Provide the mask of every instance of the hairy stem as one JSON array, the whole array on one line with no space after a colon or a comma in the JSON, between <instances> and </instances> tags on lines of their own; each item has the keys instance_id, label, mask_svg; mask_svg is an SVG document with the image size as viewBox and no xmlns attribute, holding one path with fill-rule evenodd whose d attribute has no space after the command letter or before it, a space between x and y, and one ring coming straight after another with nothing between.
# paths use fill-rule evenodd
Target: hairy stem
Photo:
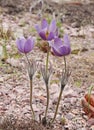
<instances>
[{"instance_id":1,"label":"hairy stem","mask_svg":"<svg viewBox=\"0 0 94 130\"><path fill-rule=\"evenodd\" d=\"M49 88L47 83L46 87L47 93L47 102L45 114L45 118L47 115L47 114L49 103Z\"/></svg>"},{"instance_id":2,"label":"hairy stem","mask_svg":"<svg viewBox=\"0 0 94 130\"><path fill-rule=\"evenodd\" d=\"M32 79L30 79L30 105L33 116L33 119L35 119L35 116L34 111L32 105L32 91L33 91L32 87L33 89L32 84Z\"/></svg>"},{"instance_id":3,"label":"hairy stem","mask_svg":"<svg viewBox=\"0 0 94 130\"><path fill-rule=\"evenodd\" d=\"M66 59L64 55L64 59L65 71L65 76L66 74L66 70L67 72L66 68L67 69L66 63Z\"/></svg>"},{"instance_id":4,"label":"hairy stem","mask_svg":"<svg viewBox=\"0 0 94 130\"><path fill-rule=\"evenodd\" d=\"M48 72L48 68L49 56L49 44L46 45L48 45L47 48L47 52L46 65L46 75Z\"/></svg>"},{"instance_id":5,"label":"hairy stem","mask_svg":"<svg viewBox=\"0 0 94 130\"><path fill-rule=\"evenodd\" d=\"M25 55L26 59L30 68L30 65L31 67L30 62L26 54Z\"/></svg>"},{"instance_id":6,"label":"hairy stem","mask_svg":"<svg viewBox=\"0 0 94 130\"><path fill-rule=\"evenodd\" d=\"M45 118L47 115L49 103L49 90L48 83L46 83L46 87L47 95L47 102L45 114ZM48 75L48 68L49 56L49 48L50 50L49 45L48 43L47 46L48 44L47 53L46 66L46 75ZM47 80L47 82L48 82L48 81Z\"/></svg>"},{"instance_id":7,"label":"hairy stem","mask_svg":"<svg viewBox=\"0 0 94 130\"><path fill-rule=\"evenodd\" d=\"M62 95L63 90L61 88L60 92L57 104L54 116L51 122L52 124L56 118L56 117L58 110L60 102Z\"/></svg>"},{"instance_id":8,"label":"hairy stem","mask_svg":"<svg viewBox=\"0 0 94 130\"><path fill-rule=\"evenodd\" d=\"M30 81L30 105L33 116L33 119L35 119L35 116L34 111L32 105L32 95L33 89L32 82L33 76L31 76L29 71L28 70ZM31 66L30 62L26 54L25 55L26 59L28 63L28 67L30 68Z\"/></svg>"},{"instance_id":9,"label":"hairy stem","mask_svg":"<svg viewBox=\"0 0 94 130\"><path fill-rule=\"evenodd\" d=\"M65 82L64 84L61 84L61 88L60 93L58 99L58 101L56 107L55 113L53 118L51 122L52 124L56 118L56 117L58 110L60 102L62 95L63 90L65 86ZM64 55L64 63L65 67L64 70L65 68L64 77L62 77L63 79L64 80L65 80L67 71L66 68L67 70L66 65L66 59ZM62 70L62 74L63 76L63 72ZM62 86L63 86L63 87L62 88ZM64 82L64 81L63 81L63 82Z\"/></svg>"}]
</instances>

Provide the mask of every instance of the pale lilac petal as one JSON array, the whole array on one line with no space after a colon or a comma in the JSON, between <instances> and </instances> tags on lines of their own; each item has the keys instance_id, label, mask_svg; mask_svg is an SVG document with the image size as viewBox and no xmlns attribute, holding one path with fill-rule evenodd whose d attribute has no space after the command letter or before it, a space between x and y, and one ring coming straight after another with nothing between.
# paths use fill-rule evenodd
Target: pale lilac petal
<instances>
[{"instance_id":1,"label":"pale lilac petal","mask_svg":"<svg viewBox=\"0 0 94 130\"><path fill-rule=\"evenodd\" d=\"M50 43L54 54L57 56L65 56L70 54L71 50L71 48L67 45L63 44L61 39L59 38L55 38L54 43L55 44Z\"/></svg>"},{"instance_id":2,"label":"pale lilac petal","mask_svg":"<svg viewBox=\"0 0 94 130\"><path fill-rule=\"evenodd\" d=\"M62 53L60 51L60 47L64 46L63 45L62 42L60 38L55 38L53 45L52 43L50 43L52 47L53 53L58 56L62 56Z\"/></svg>"},{"instance_id":3,"label":"pale lilac petal","mask_svg":"<svg viewBox=\"0 0 94 130\"><path fill-rule=\"evenodd\" d=\"M63 46L59 48L55 48L54 46L53 51L53 53L57 56L65 56L69 54L70 54L70 52L66 46Z\"/></svg>"},{"instance_id":4,"label":"pale lilac petal","mask_svg":"<svg viewBox=\"0 0 94 130\"><path fill-rule=\"evenodd\" d=\"M57 56L61 56L60 52L59 51L60 46L61 48L62 42L60 38L55 38L54 40L54 44L53 42L50 42L50 45L52 48L53 53Z\"/></svg>"},{"instance_id":5,"label":"pale lilac petal","mask_svg":"<svg viewBox=\"0 0 94 130\"><path fill-rule=\"evenodd\" d=\"M72 53L71 52L71 47L67 47L68 51L68 54Z\"/></svg>"},{"instance_id":6,"label":"pale lilac petal","mask_svg":"<svg viewBox=\"0 0 94 130\"><path fill-rule=\"evenodd\" d=\"M51 40L54 39L54 35L53 32L50 32L48 36L47 40Z\"/></svg>"},{"instance_id":7,"label":"pale lilac petal","mask_svg":"<svg viewBox=\"0 0 94 130\"><path fill-rule=\"evenodd\" d=\"M71 49L70 42L69 38L67 34L65 34L64 37L64 45L66 45L68 49L68 53L71 53Z\"/></svg>"},{"instance_id":8,"label":"pale lilac petal","mask_svg":"<svg viewBox=\"0 0 94 130\"><path fill-rule=\"evenodd\" d=\"M50 24L49 28L49 32L55 32L56 30L56 22L57 21L53 20L52 21Z\"/></svg>"},{"instance_id":9,"label":"pale lilac petal","mask_svg":"<svg viewBox=\"0 0 94 130\"><path fill-rule=\"evenodd\" d=\"M41 25L41 29L48 28L48 23L46 19L43 19Z\"/></svg>"},{"instance_id":10,"label":"pale lilac petal","mask_svg":"<svg viewBox=\"0 0 94 130\"><path fill-rule=\"evenodd\" d=\"M68 54L72 53L71 52L71 47L68 47Z\"/></svg>"},{"instance_id":11,"label":"pale lilac petal","mask_svg":"<svg viewBox=\"0 0 94 130\"><path fill-rule=\"evenodd\" d=\"M56 21L54 20L53 19L50 25L49 25L46 19L43 19L41 23L41 26L36 25L35 27L40 36L43 40L47 40L48 41L53 39L58 36L58 30L56 26Z\"/></svg>"},{"instance_id":12,"label":"pale lilac petal","mask_svg":"<svg viewBox=\"0 0 94 130\"><path fill-rule=\"evenodd\" d=\"M60 54L59 50L55 48L52 48L52 53L53 51L54 55L58 56L62 56L62 54Z\"/></svg>"},{"instance_id":13,"label":"pale lilac petal","mask_svg":"<svg viewBox=\"0 0 94 130\"><path fill-rule=\"evenodd\" d=\"M47 40L46 36L45 31L40 31L42 32L39 32L40 37L44 40Z\"/></svg>"},{"instance_id":14,"label":"pale lilac petal","mask_svg":"<svg viewBox=\"0 0 94 130\"><path fill-rule=\"evenodd\" d=\"M59 38L55 38L54 42L54 46L57 48L60 48L63 44L61 39Z\"/></svg>"},{"instance_id":15,"label":"pale lilac petal","mask_svg":"<svg viewBox=\"0 0 94 130\"><path fill-rule=\"evenodd\" d=\"M34 45L34 41L33 38L29 37L26 42L24 48L24 53L28 53L29 52L33 49Z\"/></svg>"},{"instance_id":16,"label":"pale lilac petal","mask_svg":"<svg viewBox=\"0 0 94 130\"><path fill-rule=\"evenodd\" d=\"M70 41L68 37L68 34L65 34L64 37L64 44L71 46L70 45Z\"/></svg>"},{"instance_id":17,"label":"pale lilac petal","mask_svg":"<svg viewBox=\"0 0 94 130\"><path fill-rule=\"evenodd\" d=\"M20 52L24 53L24 47L26 40L24 37L22 37L18 39L17 38L16 42L18 49Z\"/></svg>"},{"instance_id":18,"label":"pale lilac petal","mask_svg":"<svg viewBox=\"0 0 94 130\"><path fill-rule=\"evenodd\" d=\"M57 27L55 33L55 38L58 38L59 35L59 31Z\"/></svg>"},{"instance_id":19,"label":"pale lilac petal","mask_svg":"<svg viewBox=\"0 0 94 130\"><path fill-rule=\"evenodd\" d=\"M61 46L63 47L59 48L59 50L63 57L64 56L71 54L70 53L70 49L66 46Z\"/></svg>"}]
</instances>

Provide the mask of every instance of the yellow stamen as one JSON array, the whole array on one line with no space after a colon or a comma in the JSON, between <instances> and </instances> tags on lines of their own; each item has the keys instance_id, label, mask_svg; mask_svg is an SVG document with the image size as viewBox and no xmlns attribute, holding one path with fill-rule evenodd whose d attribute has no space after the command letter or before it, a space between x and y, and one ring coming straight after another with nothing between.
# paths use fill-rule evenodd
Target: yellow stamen
<instances>
[{"instance_id":1,"label":"yellow stamen","mask_svg":"<svg viewBox=\"0 0 94 130\"><path fill-rule=\"evenodd\" d=\"M46 31L46 38L48 38L49 33L50 32Z\"/></svg>"}]
</instances>

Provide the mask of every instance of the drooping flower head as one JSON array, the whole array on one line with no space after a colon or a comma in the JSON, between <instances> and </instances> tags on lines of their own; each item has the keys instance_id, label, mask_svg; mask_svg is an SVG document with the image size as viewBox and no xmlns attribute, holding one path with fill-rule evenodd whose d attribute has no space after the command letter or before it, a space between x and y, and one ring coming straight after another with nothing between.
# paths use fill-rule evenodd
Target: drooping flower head
<instances>
[{"instance_id":1,"label":"drooping flower head","mask_svg":"<svg viewBox=\"0 0 94 130\"><path fill-rule=\"evenodd\" d=\"M48 40L49 41L53 39L57 36L58 36L58 30L56 26L56 21L54 20L53 19L49 25L46 19L43 19L40 26L38 25L35 26L36 29L40 37L44 40Z\"/></svg>"},{"instance_id":2,"label":"drooping flower head","mask_svg":"<svg viewBox=\"0 0 94 130\"><path fill-rule=\"evenodd\" d=\"M70 42L67 34L65 34L64 37L64 41L62 42L63 41L59 38L55 38L54 41L54 43L50 43L50 45L52 49L53 54L60 57L63 56L69 55L71 52Z\"/></svg>"},{"instance_id":3,"label":"drooping flower head","mask_svg":"<svg viewBox=\"0 0 94 130\"><path fill-rule=\"evenodd\" d=\"M25 53L25 54L30 52L30 50L31 52L34 46L34 39L32 37L28 37L27 39L23 37L21 37L16 40L16 44L18 49L21 53Z\"/></svg>"}]
</instances>

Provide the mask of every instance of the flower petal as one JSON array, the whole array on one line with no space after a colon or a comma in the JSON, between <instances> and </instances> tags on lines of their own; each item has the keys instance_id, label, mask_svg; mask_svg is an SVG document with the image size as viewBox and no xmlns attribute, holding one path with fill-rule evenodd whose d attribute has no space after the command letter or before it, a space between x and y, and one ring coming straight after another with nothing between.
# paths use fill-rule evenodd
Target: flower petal
<instances>
[{"instance_id":1,"label":"flower petal","mask_svg":"<svg viewBox=\"0 0 94 130\"><path fill-rule=\"evenodd\" d=\"M66 45L68 50L68 52L70 55L71 51L70 41L67 34L65 34L64 37L64 45Z\"/></svg>"},{"instance_id":2,"label":"flower petal","mask_svg":"<svg viewBox=\"0 0 94 130\"><path fill-rule=\"evenodd\" d=\"M52 50L52 51L54 54L54 55L58 56L62 56L62 54L60 54L59 50L53 47Z\"/></svg>"},{"instance_id":3,"label":"flower petal","mask_svg":"<svg viewBox=\"0 0 94 130\"><path fill-rule=\"evenodd\" d=\"M57 48L60 48L63 44L61 39L59 38L55 38L54 42L54 46Z\"/></svg>"},{"instance_id":4,"label":"flower petal","mask_svg":"<svg viewBox=\"0 0 94 130\"><path fill-rule=\"evenodd\" d=\"M16 42L18 49L20 52L24 53L24 47L26 40L24 37L22 37L18 39L17 38Z\"/></svg>"},{"instance_id":5,"label":"flower petal","mask_svg":"<svg viewBox=\"0 0 94 130\"><path fill-rule=\"evenodd\" d=\"M60 38L55 38L53 45L51 42L50 44L52 48L54 54L58 56L62 56L62 53L60 51L60 47L64 46L63 45L62 42Z\"/></svg>"},{"instance_id":6,"label":"flower petal","mask_svg":"<svg viewBox=\"0 0 94 130\"><path fill-rule=\"evenodd\" d=\"M64 37L64 44L69 45L70 47L70 42L68 36L68 34L65 34Z\"/></svg>"},{"instance_id":7,"label":"flower petal","mask_svg":"<svg viewBox=\"0 0 94 130\"><path fill-rule=\"evenodd\" d=\"M48 28L48 23L46 19L43 19L41 25L41 29Z\"/></svg>"},{"instance_id":8,"label":"flower petal","mask_svg":"<svg viewBox=\"0 0 94 130\"><path fill-rule=\"evenodd\" d=\"M54 39L54 35L53 32L50 32L48 36L47 40L51 40Z\"/></svg>"},{"instance_id":9,"label":"flower petal","mask_svg":"<svg viewBox=\"0 0 94 130\"><path fill-rule=\"evenodd\" d=\"M54 20L53 19L49 26L49 32L55 32L56 30L56 21Z\"/></svg>"},{"instance_id":10,"label":"flower petal","mask_svg":"<svg viewBox=\"0 0 94 130\"><path fill-rule=\"evenodd\" d=\"M63 56L69 55L70 53L70 48L68 48L68 47L63 45L63 46L59 48L60 54Z\"/></svg>"},{"instance_id":11,"label":"flower petal","mask_svg":"<svg viewBox=\"0 0 94 130\"><path fill-rule=\"evenodd\" d=\"M34 41L33 38L29 37L25 43L24 49L24 53L28 53L29 52L33 49L34 45Z\"/></svg>"},{"instance_id":12,"label":"flower petal","mask_svg":"<svg viewBox=\"0 0 94 130\"><path fill-rule=\"evenodd\" d=\"M55 33L55 38L58 38L59 34L59 29L57 27Z\"/></svg>"},{"instance_id":13,"label":"flower petal","mask_svg":"<svg viewBox=\"0 0 94 130\"><path fill-rule=\"evenodd\" d=\"M45 31L40 31L39 33L40 37L44 40L47 40Z\"/></svg>"},{"instance_id":14,"label":"flower petal","mask_svg":"<svg viewBox=\"0 0 94 130\"><path fill-rule=\"evenodd\" d=\"M71 50L71 48L67 45L63 44L60 38L55 38L54 43L55 44L50 43L54 54L57 56L65 56L69 54L70 54Z\"/></svg>"}]
</instances>

